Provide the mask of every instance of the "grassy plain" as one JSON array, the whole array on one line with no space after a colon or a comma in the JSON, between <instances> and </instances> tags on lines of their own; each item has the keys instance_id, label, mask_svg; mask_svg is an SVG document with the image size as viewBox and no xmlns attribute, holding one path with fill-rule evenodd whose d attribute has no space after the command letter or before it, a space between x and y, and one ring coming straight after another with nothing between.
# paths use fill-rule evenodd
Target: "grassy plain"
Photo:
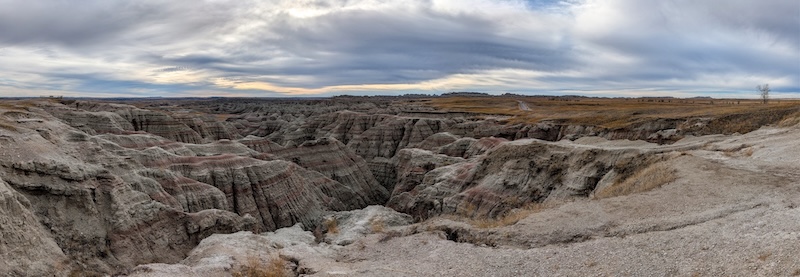
<instances>
[{"instance_id":1,"label":"grassy plain","mask_svg":"<svg viewBox=\"0 0 800 277\"><path fill-rule=\"evenodd\" d=\"M634 124L652 121L658 119L717 118L730 117L746 121L751 120L766 121L770 123L779 122L788 118L800 118L800 100L772 99L767 105L756 99L662 98L606 98L534 96L530 97L508 96L476 97L452 97L430 98L426 104L445 111L508 116L508 123L534 123L547 120L555 123L590 125L613 129L626 127ZM520 102L526 103L530 111L520 109ZM739 122L746 125L752 125L745 122Z\"/></svg>"}]
</instances>

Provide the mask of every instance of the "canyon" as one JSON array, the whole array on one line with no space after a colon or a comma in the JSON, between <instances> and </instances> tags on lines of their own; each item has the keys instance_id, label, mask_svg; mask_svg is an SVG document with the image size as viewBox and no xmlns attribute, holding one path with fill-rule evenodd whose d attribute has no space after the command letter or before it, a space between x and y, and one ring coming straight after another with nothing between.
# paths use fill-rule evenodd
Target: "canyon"
<instances>
[{"instance_id":1,"label":"canyon","mask_svg":"<svg viewBox=\"0 0 800 277\"><path fill-rule=\"evenodd\" d=\"M660 98L600 99L582 97L466 96L351 97L296 99L187 98L183 99L0 99L0 276L243 276L266 268L290 276L338 276L635 275L729 275L752 276L800 275L800 266L794 254L800 252L800 145L800 102L787 100L767 105L745 100Z\"/></svg>"}]
</instances>

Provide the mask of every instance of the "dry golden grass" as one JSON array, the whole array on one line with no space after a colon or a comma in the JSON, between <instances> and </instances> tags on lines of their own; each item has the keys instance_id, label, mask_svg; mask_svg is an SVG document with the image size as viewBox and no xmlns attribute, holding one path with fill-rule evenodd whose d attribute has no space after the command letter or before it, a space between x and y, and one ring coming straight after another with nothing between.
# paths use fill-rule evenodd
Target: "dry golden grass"
<instances>
[{"instance_id":1,"label":"dry golden grass","mask_svg":"<svg viewBox=\"0 0 800 277\"><path fill-rule=\"evenodd\" d=\"M800 109L800 100L774 100L767 104L761 104L758 100L748 99L682 99L660 98L592 98L536 97L510 97L449 97L433 98L425 103L441 110L456 112L463 112L512 116L509 123L535 123L545 120L562 123L598 126L611 129L622 128L638 123L647 122L656 119L682 119L696 117L712 117L716 118L735 115L744 115L733 122L742 125L739 129L763 122L747 122L754 119L746 116L752 113L761 117L774 114L783 116L786 111ZM518 101L525 102L532 111L523 111L519 109Z\"/></svg>"},{"instance_id":2,"label":"dry golden grass","mask_svg":"<svg viewBox=\"0 0 800 277\"><path fill-rule=\"evenodd\" d=\"M729 157L748 156L746 157L752 156L753 152L754 154L754 149L750 145L744 144L739 145L739 146L720 150L725 156Z\"/></svg>"},{"instance_id":3,"label":"dry golden grass","mask_svg":"<svg viewBox=\"0 0 800 277\"><path fill-rule=\"evenodd\" d=\"M485 218L481 219L471 219L467 221L470 225L483 229L500 227L512 225L533 214L561 205L563 203L557 202L550 202L546 203L530 203L518 209L513 210L504 216L494 219Z\"/></svg>"},{"instance_id":4,"label":"dry golden grass","mask_svg":"<svg viewBox=\"0 0 800 277\"><path fill-rule=\"evenodd\" d=\"M9 122L5 120L2 118L0 118L0 129L5 129L11 131L17 131L17 128Z\"/></svg>"},{"instance_id":5,"label":"dry golden grass","mask_svg":"<svg viewBox=\"0 0 800 277\"><path fill-rule=\"evenodd\" d=\"M783 127L787 127L794 126L800 124L800 112L797 112L785 117L782 121L778 123L778 126Z\"/></svg>"},{"instance_id":6,"label":"dry golden grass","mask_svg":"<svg viewBox=\"0 0 800 277\"><path fill-rule=\"evenodd\" d=\"M327 218L323 224L325 229L326 229L327 233L333 234L337 234L339 232L338 227L338 222L333 218L329 218L328 220Z\"/></svg>"},{"instance_id":7,"label":"dry golden grass","mask_svg":"<svg viewBox=\"0 0 800 277\"><path fill-rule=\"evenodd\" d=\"M37 104L32 100L12 100L6 101L0 100L0 128L5 129L11 131L17 131L18 129L13 123L13 116L27 113L26 108L35 106ZM12 117L12 120L7 119Z\"/></svg>"},{"instance_id":8,"label":"dry golden grass","mask_svg":"<svg viewBox=\"0 0 800 277\"><path fill-rule=\"evenodd\" d=\"M12 100L0 100L0 109L3 109L11 111L26 111L27 108L34 107L44 104L42 102L58 103L58 99L42 98L37 99Z\"/></svg>"},{"instance_id":9,"label":"dry golden grass","mask_svg":"<svg viewBox=\"0 0 800 277\"><path fill-rule=\"evenodd\" d=\"M643 192L657 188L674 181L677 179L677 171L661 161L652 165L634 174L623 181L612 185L595 193L594 197L598 199L607 198Z\"/></svg>"},{"instance_id":10,"label":"dry golden grass","mask_svg":"<svg viewBox=\"0 0 800 277\"><path fill-rule=\"evenodd\" d=\"M385 224L384 220L380 218L372 218L370 221L370 228L373 233L380 233L384 232L386 227Z\"/></svg>"},{"instance_id":11,"label":"dry golden grass","mask_svg":"<svg viewBox=\"0 0 800 277\"><path fill-rule=\"evenodd\" d=\"M237 277L283 277L294 276L289 273L286 267L286 261L276 256L272 258L266 263L262 262L258 257L252 256L247 259L247 264L241 266L239 270L232 273L232 276Z\"/></svg>"},{"instance_id":12,"label":"dry golden grass","mask_svg":"<svg viewBox=\"0 0 800 277\"><path fill-rule=\"evenodd\" d=\"M426 102L428 104L441 109L449 111L464 112L484 114L488 114L509 115L513 116L521 114L519 109L519 105L517 101L509 98L489 97L444 97L442 98L434 98Z\"/></svg>"}]
</instances>

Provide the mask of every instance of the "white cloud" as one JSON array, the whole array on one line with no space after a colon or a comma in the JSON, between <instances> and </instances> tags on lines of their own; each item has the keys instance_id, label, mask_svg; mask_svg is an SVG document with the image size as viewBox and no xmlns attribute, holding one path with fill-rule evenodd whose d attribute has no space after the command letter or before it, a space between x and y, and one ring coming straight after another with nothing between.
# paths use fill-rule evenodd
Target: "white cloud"
<instances>
[{"instance_id":1,"label":"white cloud","mask_svg":"<svg viewBox=\"0 0 800 277\"><path fill-rule=\"evenodd\" d=\"M0 0L0 5L16 9L0 9L0 85L17 94L62 91L66 94L134 95L138 93L173 95L251 95L263 90L264 96L280 94L394 93L398 91L432 93L459 90L495 92L572 93L628 94L637 91L675 95L725 91L748 96L753 85L769 81L778 93L800 95L800 33L797 28L799 2L791 0L667 1L618 0L550 1L476 0L395 0L209 1L86 1L76 6L57 1Z\"/></svg>"}]
</instances>

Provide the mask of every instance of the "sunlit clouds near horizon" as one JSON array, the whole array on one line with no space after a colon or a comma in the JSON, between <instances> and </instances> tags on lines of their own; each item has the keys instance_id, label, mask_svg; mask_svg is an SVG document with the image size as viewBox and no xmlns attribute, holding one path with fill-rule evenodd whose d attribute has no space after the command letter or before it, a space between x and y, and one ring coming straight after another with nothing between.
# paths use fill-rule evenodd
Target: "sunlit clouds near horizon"
<instances>
[{"instance_id":1,"label":"sunlit clouds near horizon","mask_svg":"<svg viewBox=\"0 0 800 277\"><path fill-rule=\"evenodd\" d=\"M719 0L697 1L614 0L528 1L496 0L280 0L269 1L241 0L170 1L46 0L38 1L0 0L0 93L0 97L59 95L74 97L178 97L239 96L272 97L295 96L437 94L453 91L557 95L574 94L593 96L757 97L755 85L769 83L775 97L800 97L800 2L795 0Z\"/></svg>"}]
</instances>

